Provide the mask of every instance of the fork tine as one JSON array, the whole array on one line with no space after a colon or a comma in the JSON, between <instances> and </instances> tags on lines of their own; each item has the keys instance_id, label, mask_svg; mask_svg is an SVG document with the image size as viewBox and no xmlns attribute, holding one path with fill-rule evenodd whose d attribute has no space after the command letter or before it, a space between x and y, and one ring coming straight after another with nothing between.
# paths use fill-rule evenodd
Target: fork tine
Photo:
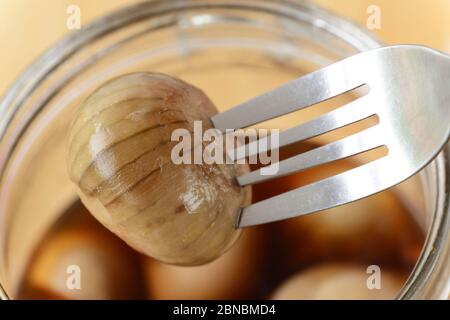
<instances>
[{"instance_id":1,"label":"fork tine","mask_svg":"<svg viewBox=\"0 0 450 320\"><path fill-rule=\"evenodd\" d=\"M341 159L379 147L383 145L382 135L378 126L375 126L342 139L281 161L274 163L270 165L237 177L238 183L242 186L258 183L304 170L330 162ZM264 174L262 170L270 173Z\"/></svg>"},{"instance_id":2,"label":"fork tine","mask_svg":"<svg viewBox=\"0 0 450 320\"><path fill-rule=\"evenodd\" d=\"M345 126L372 116L375 112L370 103L369 96L364 96L339 108L312 120L281 132L279 138L278 148L311 138ZM271 148L270 141L271 137L268 136L228 151L230 159L239 160L246 157L254 156L261 153L266 152Z\"/></svg>"},{"instance_id":3,"label":"fork tine","mask_svg":"<svg viewBox=\"0 0 450 320\"><path fill-rule=\"evenodd\" d=\"M290 191L279 195L253 204L242 209L240 217L237 224L237 228L246 227L282 220L308 214L327 209L363 198L383 190L400 182L399 178L404 172L391 171L386 170L390 161L387 156L361 166L342 173Z\"/></svg>"},{"instance_id":4,"label":"fork tine","mask_svg":"<svg viewBox=\"0 0 450 320\"><path fill-rule=\"evenodd\" d=\"M242 128L280 116L315 104L349 91L365 84L364 80L360 78L360 73L350 72L346 71L351 67L348 59L354 59L351 57L291 81L277 88L262 95L258 96L231 109L213 116L211 119L215 127L223 132L227 129L235 129Z\"/></svg>"}]
</instances>

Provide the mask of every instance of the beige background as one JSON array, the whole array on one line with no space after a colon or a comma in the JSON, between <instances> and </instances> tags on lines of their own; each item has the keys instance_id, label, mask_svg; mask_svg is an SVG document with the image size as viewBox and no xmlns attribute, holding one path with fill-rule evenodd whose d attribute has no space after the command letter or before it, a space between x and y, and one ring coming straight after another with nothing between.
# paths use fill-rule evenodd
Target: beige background
<instances>
[{"instance_id":1,"label":"beige background","mask_svg":"<svg viewBox=\"0 0 450 320\"><path fill-rule=\"evenodd\" d=\"M0 52L1 69L0 76L0 94L2 94L26 66L44 50L69 31L66 27L66 20L68 16L65 9L71 4L79 5L81 12L82 25L96 17L114 9L136 1L132 0L0 0L0 38L2 45ZM375 34L388 43L418 43L427 45L450 53L450 0L310 0L366 26L367 16L367 7L372 4L378 5L381 9L381 30L375 30Z\"/></svg>"}]
</instances>

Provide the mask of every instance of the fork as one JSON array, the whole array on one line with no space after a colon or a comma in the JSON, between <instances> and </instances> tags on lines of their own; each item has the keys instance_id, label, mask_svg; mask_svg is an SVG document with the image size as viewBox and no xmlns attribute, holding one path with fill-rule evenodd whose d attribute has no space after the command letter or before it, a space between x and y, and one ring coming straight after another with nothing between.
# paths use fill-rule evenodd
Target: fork
<instances>
[{"instance_id":1,"label":"fork","mask_svg":"<svg viewBox=\"0 0 450 320\"><path fill-rule=\"evenodd\" d=\"M365 85L369 87L368 94L321 116L279 133L279 147L286 146L377 115L379 120L378 124L355 134L272 164L279 166L275 175L262 175L261 168L237 177L238 183L243 186L258 183L341 159L383 146L387 147L388 152L386 156L347 171L253 204L242 209L236 227L247 227L303 215L345 204L371 195L396 185L419 171L435 157L448 141L450 130L450 57L427 47L412 45L398 45L375 49L352 56L289 82L269 92L265 93L211 118L214 127L224 133L228 129L240 129L308 107ZM259 154L267 149L248 148L244 145L237 148L243 148L238 154L241 158L254 155L251 150L256 150ZM254 141L247 145L258 143Z\"/></svg>"}]
</instances>

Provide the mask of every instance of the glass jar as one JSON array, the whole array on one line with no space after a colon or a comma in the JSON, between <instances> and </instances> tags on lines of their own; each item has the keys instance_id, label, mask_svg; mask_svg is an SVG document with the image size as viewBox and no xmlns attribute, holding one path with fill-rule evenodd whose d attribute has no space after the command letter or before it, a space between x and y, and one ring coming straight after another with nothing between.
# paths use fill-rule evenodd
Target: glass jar
<instances>
[{"instance_id":1,"label":"glass jar","mask_svg":"<svg viewBox=\"0 0 450 320\"><path fill-rule=\"evenodd\" d=\"M0 104L0 298L14 298L29 259L38 241L66 207L76 199L76 194L67 176L63 152L67 127L79 103L95 88L106 80L117 75L135 71L157 71L180 77L203 89L222 110L308 72L355 53L381 46L380 42L362 28L322 10L304 1L209 0L183 1L152 1L131 6L99 19L54 45L26 70L6 94ZM416 216L426 235L426 241L416 266L398 296L399 299L423 299L446 298L450 290L449 221L449 196L448 189L450 149L445 148L438 157L416 176L396 188L410 206L419 208L417 191L421 194L426 206Z\"/></svg>"}]
</instances>

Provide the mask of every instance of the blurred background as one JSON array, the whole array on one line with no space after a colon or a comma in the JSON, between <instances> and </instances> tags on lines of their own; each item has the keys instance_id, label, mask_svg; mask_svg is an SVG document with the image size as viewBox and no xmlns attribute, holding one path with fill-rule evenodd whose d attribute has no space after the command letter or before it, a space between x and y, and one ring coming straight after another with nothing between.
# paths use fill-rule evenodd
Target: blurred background
<instances>
[{"instance_id":1,"label":"blurred background","mask_svg":"<svg viewBox=\"0 0 450 320\"><path fill-rule=\"evenodd\" d=\"M2 70L0 74L0 93L4 92L25 67L47 48L70 31L66 28L67 8L71 4L79 6L81 13L81 27L93 19L115 9L139 1L131 0L15 0L0 0L0 19L2 26L0 30L0 38L2 45L0 52L0 58ZM423 44L450 53L450 0L444 0L312 0L305 0L313 2L363 25L367 23L368 15L367 10L370 5L377 5L381 10L381 28L372 30L376 35L387 43L406 43Z\"/></svg>"}]
</instances>

